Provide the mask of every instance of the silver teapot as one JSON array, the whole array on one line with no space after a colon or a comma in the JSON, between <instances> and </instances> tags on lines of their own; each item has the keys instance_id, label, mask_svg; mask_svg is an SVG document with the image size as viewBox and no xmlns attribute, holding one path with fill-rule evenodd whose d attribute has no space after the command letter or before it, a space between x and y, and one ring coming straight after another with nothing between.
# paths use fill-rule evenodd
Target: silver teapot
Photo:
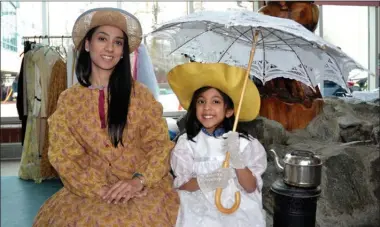
<instances>
[{"instance_id":1,"label":"silver teapot","mask_svg":"<svg viewBox=\"0 0 380 227\"><path fill-rule=\"evenodd\" d=\"M278 170L279 171L284 173L284 177L283 179L286 184L297 187L310 188L319 186L321 182L322 162L319 156L315 155L313 152L304 150L294 150L286 154L283 160L281 162L276 152L272 149L269 150L273 154L275 161L275 165Z\"/></svg>"}]
</instances>

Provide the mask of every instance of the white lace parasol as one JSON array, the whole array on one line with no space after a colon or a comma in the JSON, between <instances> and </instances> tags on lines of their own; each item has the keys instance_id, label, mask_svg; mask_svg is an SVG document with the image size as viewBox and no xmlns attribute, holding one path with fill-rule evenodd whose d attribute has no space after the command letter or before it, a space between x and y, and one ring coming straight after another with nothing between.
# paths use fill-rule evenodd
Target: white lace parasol
<instances>
[{"instance_id":1,"label":"white lace parasol","mask_svg":"<svg viewBox=\"0 0 380 227\"><path fill-rule=\"evenodd\" d=\"M352 69L365 70L362 66L344 53L338 48L308 30L296 22L291 20L273 17L249 11L202 11L164 23L148 35L170 37L172 49L171 53L175 52L189 55L197 62L221 62L247 68L250 50L255 30L259 30L260 36L250 74L264 83L278 77L284 77L296 80L313 87L325 80L332 81L347 89L346 81Z\"/></svg>"}]
</instances>

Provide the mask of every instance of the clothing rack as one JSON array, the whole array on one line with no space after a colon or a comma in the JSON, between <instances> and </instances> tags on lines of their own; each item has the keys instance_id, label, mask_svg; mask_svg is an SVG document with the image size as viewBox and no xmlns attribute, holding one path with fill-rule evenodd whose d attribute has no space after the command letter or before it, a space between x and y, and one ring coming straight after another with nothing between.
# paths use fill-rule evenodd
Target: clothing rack
<instances>
[{"instance_id":1,"label":"clothing rack","mask_svg":"<svg viewBox=\"0 0 380 227\"><path fill-rule=\"evenodd\" d=\"M39 35L41 36L23 36L22 39L59 39L68 38L72 38L72 36L52 36L44 35L46 36Z\"/></svg>"},{"instance_id":2,"label":"clothing rack","mask_svg":"<svg viewBox=\"0 0 380 227\"><path fill-rule=\"evenodd\" d=\"M25 47L31 44L36 44L36 39L39 44L41 41L41 39L47 39L49 47L51 43L50 40L50 39L61 40L61 45L64 49L64 55L66 55L66 51L64 46L63 45L63 40L66 39L70 39L73 37L71 36L64 36L66 35L58 36L41 35L39 36L23 36L22 38ZM24 47L24 52L19 55L22 56L25 51L25 49ZM61 56L63 56L62 54Z\"/></svg>"},{"instance_id":3,"label":"clothing rack","mask_svg":"<svg viewBox=\"0 0 380 227\"><path fill-rule=\"evenodd\" d=\"M48 45L50 45L50 39L61 39L63 43L63 39L70 39L73 37L69 36L63 36L65 35L59 36L55 36L41 35L39 36L23 36L22 38L24 42L27 41L29 41L31 39L35 41L38 39L39 42L41 42L41 39L47 39L48 41Z\"/></svg>"}]
</instances>

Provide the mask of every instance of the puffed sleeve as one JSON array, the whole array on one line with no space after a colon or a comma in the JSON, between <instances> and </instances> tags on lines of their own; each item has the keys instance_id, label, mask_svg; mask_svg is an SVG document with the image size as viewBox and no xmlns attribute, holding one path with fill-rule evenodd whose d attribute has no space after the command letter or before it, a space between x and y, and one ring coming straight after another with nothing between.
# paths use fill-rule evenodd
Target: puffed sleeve
<instances>
[{"instance_id":1,"label":"puffed sleeve","mask_svg":"<svg viewBox=\"0 0 380 227\"><path fill-rule=\"evenodd\" d=\"M258 192L261 192L263 185L262 175L265 171L267 167L267 157L265 149L262 145L257 139L250 137L250 141L243 151L243 156L245 161L245 165L249 168L252 173L256 178L257 182L257 188Z\"/></svg>"},{"instance_id":2,"label":"puffed sleeve","mask_svg":"<svg viewBox=\"0 0 380 227\"><path fill-rule=\"evenodd\" d=\"M190 180L193 176L193 165L194 161L193 154L189 146L186 136L186 134L182 134L179 138L176 145L173 150L171 156L171 166L176 177L174 181L174 188L178 188Z\"/></svg>"},{"instance_id":3,"label":"puffed sleeve","mask_svg":"<svg viewBox=\"0 0 380 227\"><path fill-rule=\"evenodd\" d=\"M86 152L85 148L81 146L72 133L73 129L69 126L67 116L68 111L65 107L69 106L68 99L68 92L64 91L60 96L57 104L57 108L53 115L48 119L49 127L49 144L48 157L51 164L57 171L65 187L76 195L84 197L96 197L98 192L102 186L107 185L104 174L101 174L97 169L90 167L90 157Z\"/></svg>"},{"instance_id":4,"label":"puffed sleeve","mask_svg":"<svg viewBox=\"0 0 380 227\"><path fill-rule=\"evenodd\" d=\"M137 171L143 175L145 179L145 183L147 187L151 187L156 183L160 181L163 177L168 175L170 170L170 162L169 164L170 152L175 144L170 139L166 120L163 117L163 109L162 104L155 100L152 94L144 87L141 86L137 88L142 90L142 97L140 97L144 102L141 107L143 118L140 125L140 132L141 148L145 151L145 155L147 160L142 166L138 167Z\"/></svg>"}]
</instances>

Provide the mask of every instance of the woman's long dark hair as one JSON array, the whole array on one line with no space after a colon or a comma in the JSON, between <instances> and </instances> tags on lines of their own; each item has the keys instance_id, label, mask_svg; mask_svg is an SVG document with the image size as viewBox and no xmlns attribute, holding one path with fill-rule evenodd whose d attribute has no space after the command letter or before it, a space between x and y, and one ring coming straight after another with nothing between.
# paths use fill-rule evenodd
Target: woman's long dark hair
<instances>
[{"instance_id":1,"label":"woman's long dark hair","mask_svg":"<svg viewBox=\"0 0 380 227\"><path fill-rule=\"evenodd\" d=\"M114 147L117 147L119 143L124 147L122 139L124 130L127 126L127 117L129 108L131 91L132 91L133 82L131 72L130 58L129 53L130 53L127 34L123 33L124 35L123 56L116 65L110 77L108 85L108 115L107 119L108 127L108 133L111 141ZM95 30L99 27L95 27L88 32L82 41L79 55L77 60L76 69L76 73L78 81L82 86L88 87L91 85L90 76L92 71L91 67L92 63L89 53L85 49L85 42L87 39L90 43Z\"/></svg>"},{"instance_id":2,"label":"woman's long dark hair","mask_svg":"<svg viewBox=\"0 0 380 227\"><path fill-rule=\"evenodd\" d=\"M198 134L202 127L202 125L199 121L196 116L196 102L200 95L212 87L208 86L200 88L194 92L191 103L188 109L188 114L187 112L185 128L186 129L187 137L189 140L194 141L193 138ZM234 119L235 121L235 117L234 113L231 117L227 118L225 118L219 127L223 127L225 130L227 132L233 129ZM225 104L227 109L234 109L234 105L233 102L230 97L223 92L218 89L216 89L221 95Z\"/></svg>"}]
</instances>

